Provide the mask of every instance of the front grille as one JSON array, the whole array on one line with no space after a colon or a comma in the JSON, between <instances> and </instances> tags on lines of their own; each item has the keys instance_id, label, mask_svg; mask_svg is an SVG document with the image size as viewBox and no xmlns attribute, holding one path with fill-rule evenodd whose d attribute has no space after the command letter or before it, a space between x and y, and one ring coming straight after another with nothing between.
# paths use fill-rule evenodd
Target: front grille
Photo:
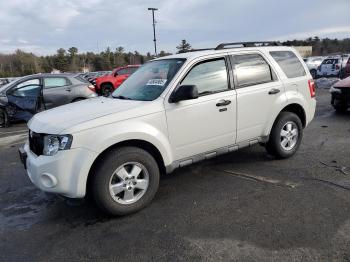
<instances>
[{"instance_id":1,"label":"front grille","mask_svg":"<svg viewBox=\"0 0 350 262\"><path fill-rule=\"evenodd\" d=\"M29 147L31 151L35 154L39 156L43 154L44 139L44 135L42 134L36 133L30 130L29 131Z\"/></svg>"}]
</instances>

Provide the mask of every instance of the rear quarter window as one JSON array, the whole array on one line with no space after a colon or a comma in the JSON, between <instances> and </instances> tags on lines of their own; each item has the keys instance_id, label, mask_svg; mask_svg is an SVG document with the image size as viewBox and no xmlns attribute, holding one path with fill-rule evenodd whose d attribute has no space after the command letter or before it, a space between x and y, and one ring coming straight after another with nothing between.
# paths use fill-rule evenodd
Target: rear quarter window
<instances>
[{"instance_id":1,"label":"rear quarter window","mask_svg":"<svg viewBox=\"0 0 350 262\"><path fill-rule=\"evenodd\" d=\"M273 81L277 78L268 63L264 59L261 55L257 54L240 54L238 55L232 55L233 59L238 87L242 87L260 84L269 82Z\"/></svg>"},{"instance_id":2,"label":"rear quarter window","mask_svg":"<svg viewBox=\"0 0 350 262\"><path fill-rule=\"evenodd\" d=\"M282 70L288 78L294 78L299 77L307 75L306 74L305 70L302 64L296 55L291 51L271 51L270 54L273 58L278 64L281 68Z\"/></svg>"}]
</instances>

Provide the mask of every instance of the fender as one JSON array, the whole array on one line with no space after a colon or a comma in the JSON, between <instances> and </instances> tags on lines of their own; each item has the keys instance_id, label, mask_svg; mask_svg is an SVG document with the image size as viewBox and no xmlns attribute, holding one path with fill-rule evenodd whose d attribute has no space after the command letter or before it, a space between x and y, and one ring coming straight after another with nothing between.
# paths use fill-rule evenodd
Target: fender
<instances>
[{"instance_id":1,"label":"fender","mask_svg":"<svg viewBox=\"0 0 350 262\"><path fill-rule=\"evenodd\" d=\"M283 109L289 105L293 104L297 104L301 106L304 110L306 118L306 123L308 123L307 112L305 112L305 107L306 109L307 102L303 96L301 95L303 94L297 93L297 94L294 92L292 97L287 94L287 101L280 101L280 98L278 101L275 105L276 110L272 114L270 119L267 124L266 124L263 132L263 136L269 136L270 133L273 125L275 121L278 116L283 110Z\"/></svg>"},{"instance_id":2,"label":"fender","mask_svg":"<svg viewBox=\"0 0 350 262\"><path fill-rule=\"evenodd\" d=\"M165 166L169 166L173 160L173 158L170 145L166 133L150 124L136 119L132 120L122 121L108 125L104 125L93 129L94 130L88 129L84 131L80 132L78 136L73 136L73 141L72 148L84 148L95 153L91 158L85 159L85 166L90 168L83 170L78 174L80 182L78 186L78 190L80 197L85 195L88 176L91 168L96 159L107 149L121 142L124 142L130 140L141 140L149 143L155 146L161 154Z\"/></svg>"},{"instance_id":3,"label":"fender","mask_svg":"<svg viewBox=\"0 0 350 262\"><path fill-rule=\"evenodd\" d=\"M141 120L135 119L133 120L123 121L98 127L93 129L92 133L90 129L80 132L78 136L73 136L73 141L72 148L85 148L96 153L99 155L105 151L105 150L114 145L129 140L141 140L150 143L156 147L160 153L166 166L173 162L173 156L168 138L167 137L166 123L164 118L163 127L144 122ZM157 123L160 124L161 120Z\"/></svg>"}]
</instances>

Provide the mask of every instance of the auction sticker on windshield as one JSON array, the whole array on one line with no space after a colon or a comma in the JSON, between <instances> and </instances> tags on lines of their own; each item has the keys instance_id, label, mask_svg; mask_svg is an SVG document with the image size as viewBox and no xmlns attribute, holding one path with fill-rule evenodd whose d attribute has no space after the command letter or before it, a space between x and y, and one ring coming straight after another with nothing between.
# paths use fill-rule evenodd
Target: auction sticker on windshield
<instances>
[{"instance_id":1,"label":"auction sticker on windshield","mask_svg":"<svg viewBox=\"0 0 350 262\"><path fill-rule=\"evenodd\" d=\"M147 83L146 85L153 85L160 86L164 86L167 81L167 79L150 79Z\"/></svg>"}]
</instances>

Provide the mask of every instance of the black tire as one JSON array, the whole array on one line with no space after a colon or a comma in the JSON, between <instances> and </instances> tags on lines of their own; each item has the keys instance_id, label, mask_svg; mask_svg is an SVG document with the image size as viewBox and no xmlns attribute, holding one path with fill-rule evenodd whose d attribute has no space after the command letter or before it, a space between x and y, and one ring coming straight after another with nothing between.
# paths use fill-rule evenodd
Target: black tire
<instances>
[{"instance_id":1,"label":"black tire","mask_svg":"<svg viewBox=\"0 0 350 262\"><path fill-rule=\"evenodd\" d=\"M268 153L280 159L288 158L294 155L298 149L302 140L303 133L303 129L301 121L299 117L295 114L291 112L281 112L277 118L273 126L269 137L269 141L266 144L266 149ZM281 134L282 128L284 128L287 123L294 123L297 130L298 134L295 145L290 150L286 150L282 145L282 139Z\"/></svg>"},{"instance_id":2,"label":"black tire","mask_svg":"<svg viewBox=\"0 0 350 262\"><path fill-rule=\"evenodd\" d=\"M8 127L9 125L8 116L5 109L1 108L0 109L0 127Z\"/></svg>"},{"instance_id":3,"label":"black tire","mask_svg":"<svg viewBox=\"0 0 350 262\"><path fill-rule=\"evenodd\" d=\"M101 95L105 97L111 96L110 95L113 91L113 86L110 84L102 84L101 87Z\"/></svg>"},{"instance_id":4,"label":"black tire","mask_svg":"<svg viewBox=\"0 0 350 262\"><path fill-rule=\"evenodd\" d=\"M158 189L160 175L159 168L156 161L151 154L144 150L136 147L124 147L115 149L106 154L93 171L90 187L93 197L97 205L104 211L114 216L130 214L138 211L147 206L153 199ZM142 165L147 170L149 182L144 194L135 202L126 204L118 203L113 197L110 192L110 188L109 188L112 177L117 168L126 164L124 163L136 162Z\"/></svg>"},{"instance_id":5,"label":"black tire","mask_svg":"<svg viewBox=\"0 0 350 262\"><path fill-rule=\"evenodd\" d=\"M339 106L334 106L334 109L339 113L345 113L346 112L348 108L345 106L341 106L337 105Z\"/></svg>"},{"instance_id":6,"label":"black tire","mask_svg":"<svg viewBox=\"0 0 350 262\"><path fill-rule=\"evenodd\" d=\"M317 75L317 71L315 69L311 69L313 70L310 70L310 73L313 79L316 79Z\"/></svg>"}]
</instances>

